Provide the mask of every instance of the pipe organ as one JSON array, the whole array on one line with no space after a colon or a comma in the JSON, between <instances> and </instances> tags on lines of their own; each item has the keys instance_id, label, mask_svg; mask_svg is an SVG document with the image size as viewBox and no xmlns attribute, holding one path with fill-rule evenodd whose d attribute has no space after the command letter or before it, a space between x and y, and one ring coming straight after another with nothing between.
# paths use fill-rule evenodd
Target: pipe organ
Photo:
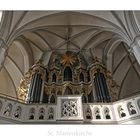
<instances>
[{"instance_id":1,"label":"pipe organ","mask_svg":"<svg viewBox=\"0 0 140 140\"><path fill-rule=\"evenodd\" d=\"M46 60L40 60L32 66L22 79L20 83L20 85L18 89L18 98L29 104L34 103L40 103L55 104L58 96L68 97L71 96L77 96L77 95L82 97L82 103L106 102L110 102L115 101L118 99L118 94L117 85L113 79L110 72L106 69L105 65L104 65L95 57L90 63L86 61L85 57L80 53L78 53L67 51L68 52L64 53L53 52L49 61L47 65L44 65L42 62Z\"/></svg>"}]
</instances>

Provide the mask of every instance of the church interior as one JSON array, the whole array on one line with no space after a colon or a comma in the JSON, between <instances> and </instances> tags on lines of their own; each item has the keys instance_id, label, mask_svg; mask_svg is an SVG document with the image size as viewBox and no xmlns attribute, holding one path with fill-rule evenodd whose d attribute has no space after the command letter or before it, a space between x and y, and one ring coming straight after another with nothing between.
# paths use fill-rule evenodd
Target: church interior
<instances>
[{"instance_id":1,"label":"church interior","mask_svg":"<svg viewBox=\"0 0 140 140\"><path fill-rule=\"evenodd\" d=\"M140 11L134 11L81 11L75 11L0 11L0 96L0 124L140 124Z\"/></svg>"}]
</instances>

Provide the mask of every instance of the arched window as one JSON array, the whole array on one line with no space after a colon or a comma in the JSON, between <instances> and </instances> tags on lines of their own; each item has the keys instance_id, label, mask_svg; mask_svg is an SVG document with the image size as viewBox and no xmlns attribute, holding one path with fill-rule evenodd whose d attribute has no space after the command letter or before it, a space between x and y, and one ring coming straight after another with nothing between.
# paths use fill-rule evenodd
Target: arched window
<instances>
[{"instance_id":1,"label":"arched window","mask_svg":"<svg viewBox=\"0 0 140 140\"><path fill-rule=\"evenodd\" d=\"M46 69L46 82L48 82L49 78L48 79L49 75L47 71Z\"/></svg>"},{"instance_id":2,"label":"arched window","mask_svg":"<svg viewBox=\"0 0 140 140\"><path fill-rule=\"evenodd\" d=\"M39 120L43 120L44 118L45 112L44 108L41 108L39 111Z\"/></svg>"},{"instance_id":3,"label":"arched window","mask_svg":"<svg viewBox=\"0 0 140 140\"><path fill-rule=\"evenodd\" d=\"M80 73L80 74L79 78L80 82L84 82L84 77L83 73Z\"/></svg>"},{"instance_id":4,"label":"arched window","mask_svg":"<svg viewBox=\"0 0 140 140\"><path fill-rule=\"evenodd\" d=\"M54 111L52 107L48 109L48 118L49 120L53 120L54 118Z\"/></svg>"},{"instance_id":5,"label":"arched window","mask_svg":"<svg viewBox=\"0 0 140 140\"><path fill-rule=\"evenodd\" d=\"M72 95L73 94L71 89L68 87L67 87L64 93L64 95Z\"/></svg>"},{"instance_id":6,"label":"arched window","mask_svg":"<svg viewBox=\"0 0 140 140\"><path fill-rule=\"evenodd\" d=\"M90 79L90 74L88 70L87 75L87 80L89 83Z\"/></svg>"},{"instance_id":7,"label":"arched window","mask_svg":"<svg viewBox=\"0 0 140 140\"><path fill-rule=\"evenodd\" d=\"M72 81L72 72L70 68L70 67L67 66L64 71L64 81Z\"/></svg>"},{"instance_id":8,"label":"arched window","mask_svg":"<svg viewBox=\"0 0 140 140\"><path fill-rule=\"evenodd\" d=\"M83 94L82 97L82 103L87 103L87 98L85 94Z\"/></svg>"},{"instance_id":9,"label":"arched window","mask_svg":"<svg viewBox=\"0 0 140 140\"><path fill-rule=\"evenodd\" d=\"M5 109L4 114L4 115L9 116L11 115L12 108L12 104L8 104Z\"/></svg>"},{"instance_id":10,"label":"arched window","mask_svg":"<svg viewBox=\"0 0 140 140\"><path fill-rule=\"evenodd\" d=\"M20 108L22 107L18 106L14 114L15 119L16 118L20 118L22 109Z\"/></svg>"},{"instance_id":11,"label":"arched window","mask_svg":"<svg viewBox=\"0 0 140 140\"><path fill-rule=\"evenodd\" d=\"M89 95L88 93L88 101L89 103L93 103L94 99L93 98L93 92L91 91Z\"/></svg>"},{"instance_id":12,"label":"arched window","mask_svg":"<svg viewBox=\"0 0 140 140\"><path fill-rule=\"evenodd\" d=\"M56 77L57 79L55 72L52 77L52 82L56 82Z\"/></svg>"},{"instance_id":13,"label":"arched window","mask_svg":"<svg viewBox=\"0 0 140 140\"><path fill-rule=\"evenodd\" d=\"M106 119L111 119L109 109L107 108L104 109L104 114Z\"/></svg>"},{"instance_id":14,"label":"arched window","mask_svg":"<svg viewBox=\"0 0 140 140\"><path fill-rule=\"evenodd\" d=\"M50 103L55 103L55 97L56 96L52 95L50 97Z\"/></svg>"},{"instance_id":15,"label":"arched window","mask_svg":"<svg viewBox=\"0 0 140 140\"><path fill-rule=\"evenodd\" d=\"M136 111L134 105L133 106L131 102L130 101L127 105L128 110L130 115L132 115L136 114Z\"/></svg>"},{"instance_id":16,"label":"arched window","mask_svg":"<svg viewBox=\"0 0 140 140\"><path fill-rule=\"evenodd\" d=\"M92 118L92 113L90 108L88 107L86 110L86 119L91 120Z\"/></svg>"},{"instance_id":17,"label":"arched window","mask_svg":"<svg viewBox=\"0 0 140 140\"><path fill-rule=\"evenodd\" d=\"M126 115L123 108L121 107L123 106L119 106L118 108L118 112L121 119L122 118L126 116Z\"/></svg>"},{"instance_id":18,"label":"arched window","mask_svg":"<svg viewBox=\"0 0 140 140\"><path fill-rule=\"evenodd\" d=\"M35 109L33 108L31 108L29 112L29 120L33 120L35 115Z\"/></svg>"},{"instance_id":19,"label":"arched window","mask_svg":"<svg viewBox=\"0 0 140 140\"><path fill-rule=\"evenodd\" d=\"M94 110L95 118L97 119L101 119L100 112L99 108L97 108Z\"/></svg>"}]
</instances>

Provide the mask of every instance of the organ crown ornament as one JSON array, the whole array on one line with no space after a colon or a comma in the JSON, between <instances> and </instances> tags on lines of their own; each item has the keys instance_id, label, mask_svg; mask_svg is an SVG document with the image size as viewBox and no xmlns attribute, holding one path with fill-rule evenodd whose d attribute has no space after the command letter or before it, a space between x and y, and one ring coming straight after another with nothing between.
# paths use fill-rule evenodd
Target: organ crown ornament
<instances>
[{"instance_id":1,"label":"organ crown ornament","mask_svg":"<svg viewBox=\"0 0 140 140\"><path fill-rule=\"evenodd\" d=\"M75 56L70 52L67 51L66 53L62 55L60 62L64 65L68 64L73 65L74 64L76 60L76 56Z\"/></svg>"}]
</instances>

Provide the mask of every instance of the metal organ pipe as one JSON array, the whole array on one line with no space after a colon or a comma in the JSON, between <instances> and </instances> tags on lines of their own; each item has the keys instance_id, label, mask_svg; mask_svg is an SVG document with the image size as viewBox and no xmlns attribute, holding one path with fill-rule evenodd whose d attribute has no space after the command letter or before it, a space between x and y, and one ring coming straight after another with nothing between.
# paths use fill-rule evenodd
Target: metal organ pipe
<instances>
[{"instance_id":1,"label":"metal organ pipe","mask_svg":"<svg viewBox=\"0 0 140 140\"><path fill-rule=\"evenodd\" d=\"M94 80L96 93L97 95L97 99L98 97L97 101L104 102L110 102L111 101L111 97L110 97L106 83L106 80L103 73L102 74L98 68L96 75L95 73L95 77Z\"/></svg>"},{"instance_id":2,"label":"metal organ pipe","mask_svg":"<svg viewBox=\"0 0 140 140\"><path fill-rule=\"evenodd\" d=\"M109 94L108 89L106 82L106 80L103 74L101 72L102 83L103 81L103 86L105 90L105 94L107 102L110 102L111 100L111 98Z\"/></svg>"},{"instance_id":3,"label":"metal organ pipe","mask_svg":"<svg viewBox=\"0 0 140 140\"><path fill-rule=\"evenodd\" d=\"M47 83L46 78L46 74L48 76L46 69L44 69L44 74L42 78L43 78L42 81L41 93L40 98L40 103L44 102L43 101L43 97L45 93L44 92L44 88L45 80Z\"/></svg>"},{"instance_id":4,"label":"metal organ pipe","mask_svg":"<svg viewBox=\"0 0 140 140\"><path fill-rule=\"evenodd\" d=\"M34 94L36 83L37 76L38 75L34 74L31 81L29 89L29 96L27 97L29 97L27 102L30 103L34 102L33 101Z\"/></svg>"},{"instance_id":5,"label":"metal organ pipe","mask_svg":"<svg viewBox=\"0 0 140 140\"><path fill-rule=\"evenodd\" d=\"M42 82L41 73L39 76L39 86L37 94L37 102L40 102L41 95L42 89Z\"/></svg>"},{"instance_id":6,"label":"metal organ pipe","mask_svg":"<svg viewBox=\"0 0 140 140\"><path fill-rule=\"evenodd\" d=\"M30 85L29 90L28 96L27 103L39 103L40 101L42 90L42 78L40 73L35 73L32 77Z\"/></svg>"}]
</instances>

